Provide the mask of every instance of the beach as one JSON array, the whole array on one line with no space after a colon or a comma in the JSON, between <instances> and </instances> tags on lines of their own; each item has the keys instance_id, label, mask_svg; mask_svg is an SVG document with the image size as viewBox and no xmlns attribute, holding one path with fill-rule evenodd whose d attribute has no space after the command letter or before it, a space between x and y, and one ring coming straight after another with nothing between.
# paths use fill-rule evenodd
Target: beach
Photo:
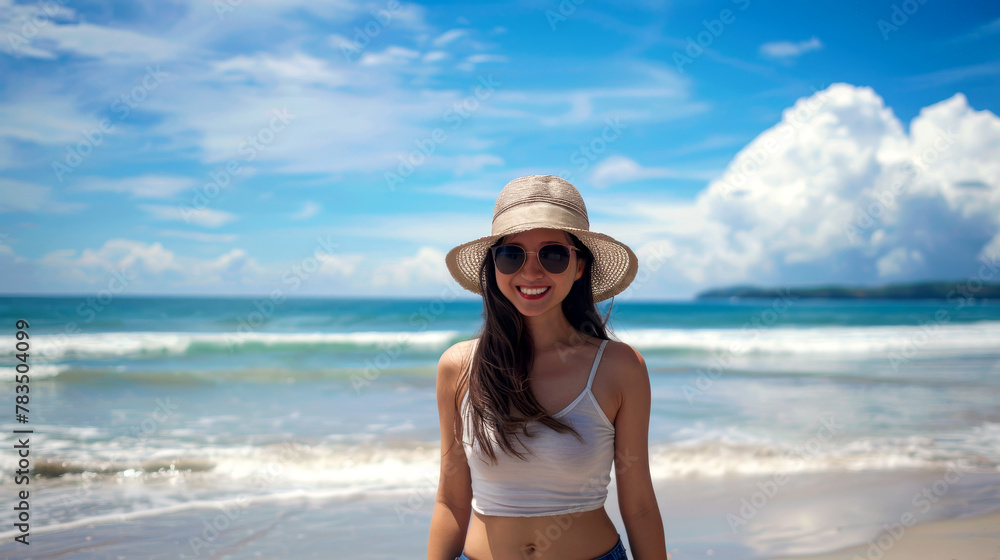
<instances>
[{"instance_id":1,"label":"beach","mask_svg":"<svg viewBox=\"0 0 1000 560\"><path fill-rule=\"evenodd\" d=\"M437 480L439 446L434 374L436 361L448 345L475 335L482 307L475 301L411 300L287 300L258 324L253 299L121 298L88 323L77 317L75 298L0 298L0 320L31 319L37 361L32 368L30 428L30 546L16 542L17 462L13 424L6 425L0 465L5 506L0 515L0 557L13 558L329 558L349 549L352 559L424 558ZM873 542L885 558L997 558L997 512L1000 502L1000 306L982 303L957 309L944 302L868 302L772 301L617 302L611 315L615 335L641 351L651 374L650 467L672 558L868 558ZM613 482L606 507L627 544ZM67 336L62 330L73 319L83 331ZM6 368L15 364L12 351L0 356ZM936 556L934 546L945 547L951 556Z\"/></svg>"},{"instance_id":2,"label":"beach","mask_svg":"<svg viewBox=\"0 0 1000 560\"><path fill-rule=\"evenodd\" d=\"M890 533L866 544L826 554L812 556L794 557L794 560L834 560L859 558L892 560L943 558L958 560L983 558L993 560L1000 557L1000 515L994 514L970 519L950 520L915 526L903 532Z\"/></svg>"}]
</instances>

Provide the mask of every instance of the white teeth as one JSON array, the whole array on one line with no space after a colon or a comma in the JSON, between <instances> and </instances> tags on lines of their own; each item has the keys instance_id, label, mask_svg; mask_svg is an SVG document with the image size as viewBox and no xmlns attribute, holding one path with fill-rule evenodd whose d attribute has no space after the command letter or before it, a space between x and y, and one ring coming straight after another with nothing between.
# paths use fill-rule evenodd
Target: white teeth
<instances>
[{"instance_id":1,"label":"white teeth","mask_svg":"<svg viewBox=\"0 0 1000 560\"><path fill-rule=\"evenodd\" d=\"M527 295L538 295L548 290L548 287L542 288L537 288L531 289L529 288L519 287L518 290Z\"/></svg>"}]
</instances>

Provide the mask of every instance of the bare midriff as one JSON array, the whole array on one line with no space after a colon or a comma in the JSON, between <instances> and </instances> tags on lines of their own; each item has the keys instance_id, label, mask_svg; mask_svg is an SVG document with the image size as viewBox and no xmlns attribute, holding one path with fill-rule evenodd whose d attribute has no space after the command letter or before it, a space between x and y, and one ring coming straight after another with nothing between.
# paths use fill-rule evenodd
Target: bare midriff
<instances>
[{"instance_id":1,"label":"bare midriff","mask_svg":"<svg viewBox=\"0 0 1000 560\"><path fill-rule=\"evenodd\" d=\"M591 560L611 550L617 542L619 535L603 506L589 511L550 516L520 517L488 516L473 512L463 551L470 560L541 560L545 559L576 560Z\"/></svg>"}]
</instances>

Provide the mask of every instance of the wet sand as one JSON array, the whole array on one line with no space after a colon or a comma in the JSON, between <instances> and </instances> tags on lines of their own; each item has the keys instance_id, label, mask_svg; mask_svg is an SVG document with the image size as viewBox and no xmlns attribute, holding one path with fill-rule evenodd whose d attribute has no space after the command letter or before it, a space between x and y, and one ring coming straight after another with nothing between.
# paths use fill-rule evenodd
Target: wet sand
<instances>
[{"instance_id":1,"label":"wet sand","mask_svg":"<svg viewBox=\"0 0 1000 560\"><path fill-rule=\"evenodd\" d=\"M836 551L831 553L811 556L783 557L782 560L993 560L1000 560L1000 513L968 519L955 519L905 527L891 528L865 544Z\"/></svg>"}]
</instances>

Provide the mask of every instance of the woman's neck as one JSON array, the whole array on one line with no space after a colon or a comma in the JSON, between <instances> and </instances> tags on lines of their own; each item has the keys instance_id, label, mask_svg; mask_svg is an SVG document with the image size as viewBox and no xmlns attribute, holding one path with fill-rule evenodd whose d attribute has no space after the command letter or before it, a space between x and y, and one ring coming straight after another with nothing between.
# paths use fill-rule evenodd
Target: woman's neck
<instances>
[{"instance_id":1,"label":"woman's neck","mask_svg":"<svg viewBox=\"0 0 1000 560\"><path fill-rule=\"evenodd\" d=\"M555 308L553 313L532 317L528 316L524 317L526 325L536 351L543 351L555 348L579 345L583 340L581 336L568 321L560 308Z\"/></svg>"}]
</instances>

